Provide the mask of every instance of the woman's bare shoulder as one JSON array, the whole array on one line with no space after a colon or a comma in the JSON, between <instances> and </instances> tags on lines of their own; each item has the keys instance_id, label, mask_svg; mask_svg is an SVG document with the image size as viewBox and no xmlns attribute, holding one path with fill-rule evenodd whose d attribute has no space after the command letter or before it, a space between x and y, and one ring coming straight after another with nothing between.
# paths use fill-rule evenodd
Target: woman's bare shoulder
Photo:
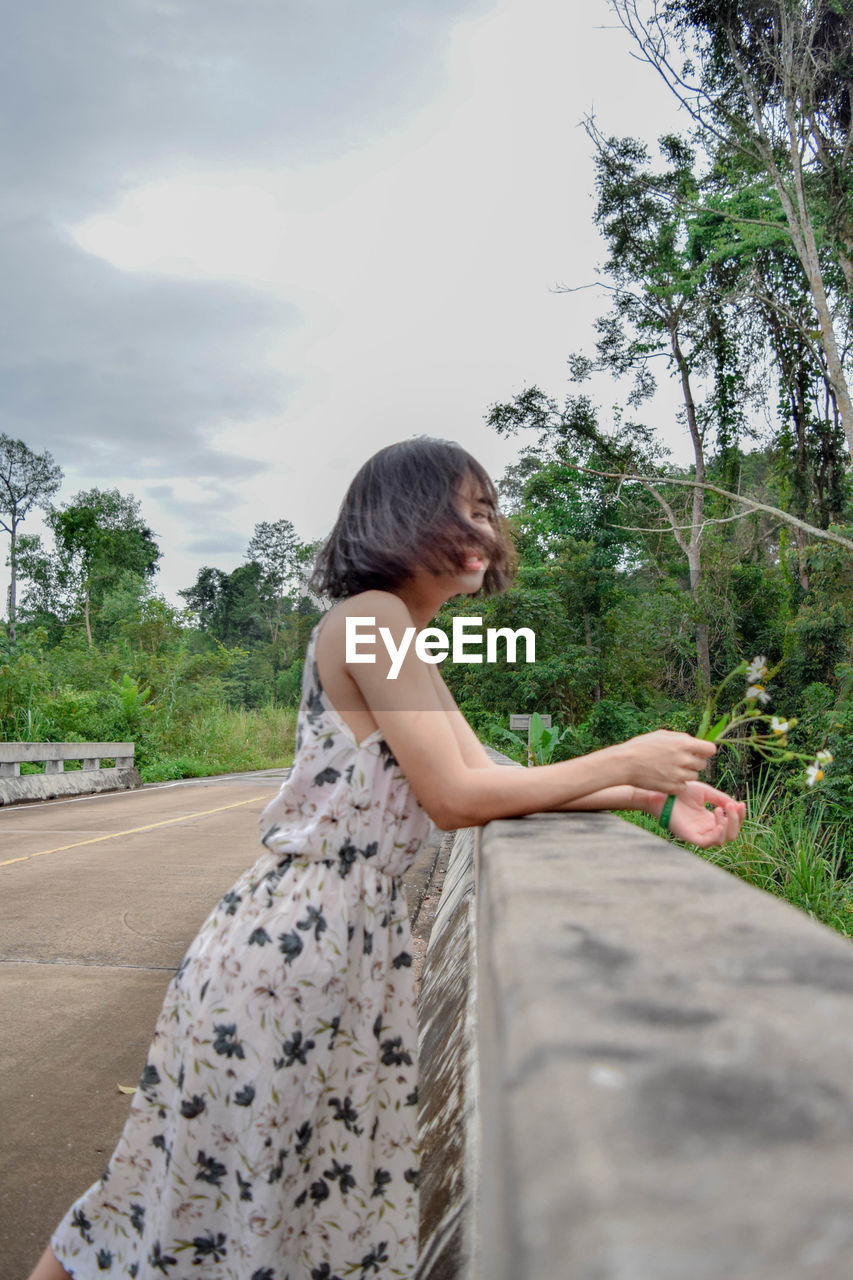
<instances>
[{"instance_id":1,"label":"woman's bare shoulder","mask_svg":"<svg viewBox=\"0 0 853 1280\"><path fill-rule=\"evenodd\" d=\"M405 626L412 625L412 619L408 607L402 599L393 592L377 589L371 589L352 596L336 604L329 612L325 626L335 631L344 629L347 617L372 618L376 626Z\"/></svg>"},{"instance_id":2,"label":"woman's bare shoulder","mask_svg":"<svg viewBox=\"0 0 853 1280\"><path fill-rule=\"evenodd\" d=\"M379 628L385 628L398 640L413 623L410 612L403 600L392 592L377 590L364 591L337 603L327 614L320 629L317 651L321 679L325 676L329 685L337 684L338 693L343 696L347 688L353 684L353 671L347 657L350 641L361 646L360 652L365 653L364 643L378 654L380 662L388 657L379 639ZM358 621L357 635L348 635L347 620ZM343 677L343 685L336 680L338 673ZM359 701L362 695L355 695Z\"/></svg>"}]
</instances>

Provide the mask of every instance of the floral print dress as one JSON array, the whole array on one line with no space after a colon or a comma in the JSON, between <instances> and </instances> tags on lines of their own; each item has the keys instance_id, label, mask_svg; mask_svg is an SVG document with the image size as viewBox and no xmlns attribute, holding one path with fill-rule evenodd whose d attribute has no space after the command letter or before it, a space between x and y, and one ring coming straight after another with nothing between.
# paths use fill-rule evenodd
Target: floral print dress
<instances>
[{"instance_id":1,"label":"floral print dress","mask_svg":"<svg viewBox=\"0 0 853 1280\"><path fill-rule=\"evenodd\" d=\"M358 742L324 695L314 655L320 622L311 635L304 669L295 761L290 776L260 819L264 853L212 910L170 983L127 1123L104 1175L70 1208L51 1240L55 1255L75 1280L115 1277L155 1280L385 1280L414 1276L418 1235L417 1035L408 915L401 880L431 826L379 730Z\"/></svg>"}]
</instances>

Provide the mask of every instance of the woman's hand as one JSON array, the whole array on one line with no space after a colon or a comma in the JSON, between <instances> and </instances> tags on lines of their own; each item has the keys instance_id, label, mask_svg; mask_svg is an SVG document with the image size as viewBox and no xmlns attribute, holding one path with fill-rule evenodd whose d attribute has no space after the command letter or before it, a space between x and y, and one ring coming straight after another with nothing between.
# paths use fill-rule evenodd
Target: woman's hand
<instances>
[{"instance_id":1,"label":"woman's hand","mask_svg":"<svg viewBox=\"0 0 853 1280\"><path fill-rule=\"evenodd\" d=\"M736 801L726 794L702 782L687 782L682 791L677 794L668 825L669 831L680 840L705 848L734 840L737 836L746 813L746 804ZM666 797L660 794L648 807L648 812L659 819ZM713 809L706 808L707 804L715 805Z\"/></svg>"},{"instance_id":2,"label":"woman's hand","mask_svg":"<svg viewBox=\"0 0 853 1280\"><path fill-rule=\"evenodd\" d=\"M626 781L640 788L680 795L685 785L696 780L699 773L716 751L715 744L687 734L668 730L658 730L632 738L612 749L625 754L628 758Z\"/></svg>"}]
</instances>

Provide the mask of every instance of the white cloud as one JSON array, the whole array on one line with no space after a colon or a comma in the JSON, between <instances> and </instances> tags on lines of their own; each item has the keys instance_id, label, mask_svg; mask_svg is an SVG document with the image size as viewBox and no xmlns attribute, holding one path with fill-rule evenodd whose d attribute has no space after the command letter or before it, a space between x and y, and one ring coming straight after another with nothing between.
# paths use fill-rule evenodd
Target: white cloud
<instances>
[{"instance_id":1,"label":"white cloud","mask_svg":"<svg viewBox=\"0 0 853 1280\"><path fill-rule=\"evenodd\" d=\"M445 84L430 106L395 136L376 138L371 145L299 170L239 170L169 175L125 193L113 208L99 211L70 230L80 246L125 270L237 281L278 294L296 307L300 320L259 354L297 384L284 413L278 418L212 423L214 446L268 462L262 478L235 485L229 524L245 527L247 540L255 521L286 515L306 538L325 533L355 467L381 445L420 432L457 438L497 473L516 455L518 443L501 441L482 423L487 407L533 383L560 397L567 391L565 361L571 350L592 345L591 321L606 305L594 291L562 296L551 292L555 284L588 285L603 254L593 223L591 146L578 121L598 105L603 130L651 137L674 127L673 106L651 71L631 60L624 33L603 27L610 13L605 5L555 5L552 0L506 0L486 15L456 25L449 35ZM170 554L164 586L183 586L195 575L191 557ZM673 440L679 436L665 398L661 426Z\"/></svg>"},{"instance_id":2,"label":"white cloud","mask_svg":"<svg viewBox=\"0 0 853 1280\"><path fill-rule=\"evenodd\" d=\"M155 181L129 191L111 212L94 215L69 229L78 246L124 271L147 271L189 279L219 278L263 285L282 250L284 230L280 208L270 191L253 183L215 175L207 177Z\"/></svg>"}]
</instances>

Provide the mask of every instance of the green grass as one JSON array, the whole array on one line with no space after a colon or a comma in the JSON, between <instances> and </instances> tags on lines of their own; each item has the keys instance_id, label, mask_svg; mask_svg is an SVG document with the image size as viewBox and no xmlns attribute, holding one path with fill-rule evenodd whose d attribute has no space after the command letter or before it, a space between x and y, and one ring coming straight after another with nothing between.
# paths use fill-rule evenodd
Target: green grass
<instances>
[{"instance_id":1,"label":"green grass","mask_svg":"<svg viewBox=\"0 0 853 1280\"><path fill-rule=\"evenodd\" d=\"M841 823L831 821L825 807L814 805L807 808L800 802L786 798L772 781L748 789L746 819L737 840L717 848L701 849L691 845L684 845L710 862L801 909L813 918L846 936L853 936L853 873L845 866L843 830ZM664 834L656 820L644 814L627 813L621 815L658 835Z\"/></svg>"},{"instance_id":2,"label":"green grass","mask_svg":"<svg viewBox=\"0 0 853 1280\"><path fill-rule=\"evenodd\" d=\"M268 705L257 709L226 709L218 705L175 721L161 736L140 772L144 782L167 781L182 778L283 767L293 762L297 709Z\"/></svg>"}]
</instances>

